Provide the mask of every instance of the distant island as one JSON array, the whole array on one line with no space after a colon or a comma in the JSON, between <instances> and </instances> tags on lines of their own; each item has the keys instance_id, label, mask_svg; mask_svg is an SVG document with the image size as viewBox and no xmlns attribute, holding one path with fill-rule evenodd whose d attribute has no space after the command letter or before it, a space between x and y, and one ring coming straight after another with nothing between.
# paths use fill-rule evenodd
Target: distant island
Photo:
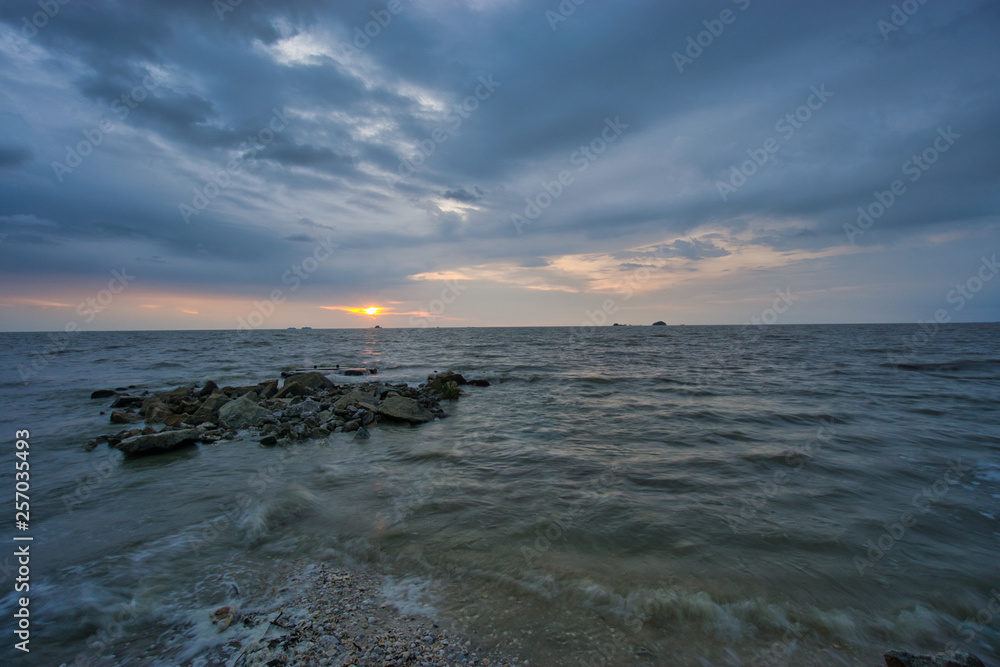
<instances>
[{"instance_id":1,"label":"distant island","mask_svg":"<svg viewBox=\"0 0 1000 667\"><path fill-rule=\"evenodd\" d=\"M666 323L662 321L656 321L658 322L654 322L652 326L666 326ZM616 322L612 326L633 326L635 325L624 324L620 324Z\"/></svg>"}]
</instances>

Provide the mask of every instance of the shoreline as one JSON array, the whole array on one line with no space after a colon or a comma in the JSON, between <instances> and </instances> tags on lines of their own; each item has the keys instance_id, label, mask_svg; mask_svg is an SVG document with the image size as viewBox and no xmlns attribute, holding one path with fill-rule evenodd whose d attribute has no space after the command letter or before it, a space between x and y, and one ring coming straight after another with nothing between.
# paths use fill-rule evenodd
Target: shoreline
<instances>
[{"instance_id":1,"label":"shoreline","mask_svg":"<svg viewBox=\"0 0 1000 667\"><path fill-rule=\"evenodd\" d=\"M432 667L454 665L480 665L498 667L529 665L530 661L516 656L517 646L502 647L472 636L460 628L454 620L401 610L385 591L387 577L361 565L349 566L320 563L298 562L280 588L273 589L266 604L241 609L227 628L216 628L218 639L214 646L180 664L192 666L208 664L230 667L257 667L283 665L315 665L321 667L338 667L352 665L426 665Z\"/></svg>"}]
</instances>

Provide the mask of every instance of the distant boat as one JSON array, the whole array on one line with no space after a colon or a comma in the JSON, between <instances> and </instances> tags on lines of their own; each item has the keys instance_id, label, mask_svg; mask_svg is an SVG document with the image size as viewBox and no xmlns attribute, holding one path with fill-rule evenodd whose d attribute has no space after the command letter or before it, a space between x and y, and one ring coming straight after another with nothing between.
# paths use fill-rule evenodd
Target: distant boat
<instances>
[{"instance_id":1,"label":"distant boat","mask_svg":"<svg viewBox=\"0 0 1000 667\"><path fill-rule=\"evenodd\" d=\"M372 328L377 329L381 329L381 326L380 325L376 325Z\"/></svg>"},{"instance_id":2,"label":"distant boat","mask_svg":"<svg viewBox=\"0 0 1000 667\"><path fill-rule=\"evenodd\" d=\"M666 323L663 321L656 321L658 322L654 322L652 326L666 326Z\"/></svg>"}]
</instances>

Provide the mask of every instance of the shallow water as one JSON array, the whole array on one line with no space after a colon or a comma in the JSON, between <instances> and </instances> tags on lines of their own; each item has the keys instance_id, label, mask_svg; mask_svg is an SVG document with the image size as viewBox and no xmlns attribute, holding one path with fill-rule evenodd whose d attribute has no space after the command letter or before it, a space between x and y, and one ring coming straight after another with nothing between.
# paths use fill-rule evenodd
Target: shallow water
<instances>
[{"instance_id":1,"label":"shallow water","mask_svg":"<svg viewBox=\"0 0 1000 667\"><path fill-rule=\"evenodd\" d=\"M194 657L216 639L204 619L236 583L247 606L266 605L289 568L302 560L369 564L387 574L387 591L410 610L433 609L464 624L477 636L518 642L533 664L877 664L885 647L936 652L952 645L993 661L1000 659L1000 621L987 605L1000 586L996 562L1000 537L1000 325L948 325L921 339L915 325L842 325L836 326L314 330L305 331L76 333L55 342L45 334L2 334L2 433L30 428L32 476L32 664L58 664L80 656L138 656L153 643L157 649L139 663L174 664ZM493 381L490 388L468 388L444 420L418 427L381 426L364 445L343 434L282 449L260 449L253 437L131 461L103 446L87 454L81 447L89 438L115 430L99 413L109 401L88 399L93 389L134 384L154 390L213 379L222 384L257 383L291 367L377 364L380 380L419 382L430 372L451 369ZM13 463L0 473L0 483L13 487ZM1 602L8 619L15 603L12 591Z\"/></svg>"}]
</instances>

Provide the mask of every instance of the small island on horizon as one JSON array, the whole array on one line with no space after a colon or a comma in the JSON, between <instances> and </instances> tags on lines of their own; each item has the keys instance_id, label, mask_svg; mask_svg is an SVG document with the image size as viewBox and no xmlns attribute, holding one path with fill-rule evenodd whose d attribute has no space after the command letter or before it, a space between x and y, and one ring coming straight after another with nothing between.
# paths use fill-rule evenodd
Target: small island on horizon
<instances>
[{"instance_id":1,"label":"small island on horizon","mask_svg":"<svg viewBox=\"0 0 1000 667\"><path fill-rule=\"evenodd\" d=\"M656 321L650 326L666 326L666 323L663 321ZM618 327L621 326L637 326L635 325L625 324L621 324L616 322L612 326Z\"/></svg>"}]
</instances>

